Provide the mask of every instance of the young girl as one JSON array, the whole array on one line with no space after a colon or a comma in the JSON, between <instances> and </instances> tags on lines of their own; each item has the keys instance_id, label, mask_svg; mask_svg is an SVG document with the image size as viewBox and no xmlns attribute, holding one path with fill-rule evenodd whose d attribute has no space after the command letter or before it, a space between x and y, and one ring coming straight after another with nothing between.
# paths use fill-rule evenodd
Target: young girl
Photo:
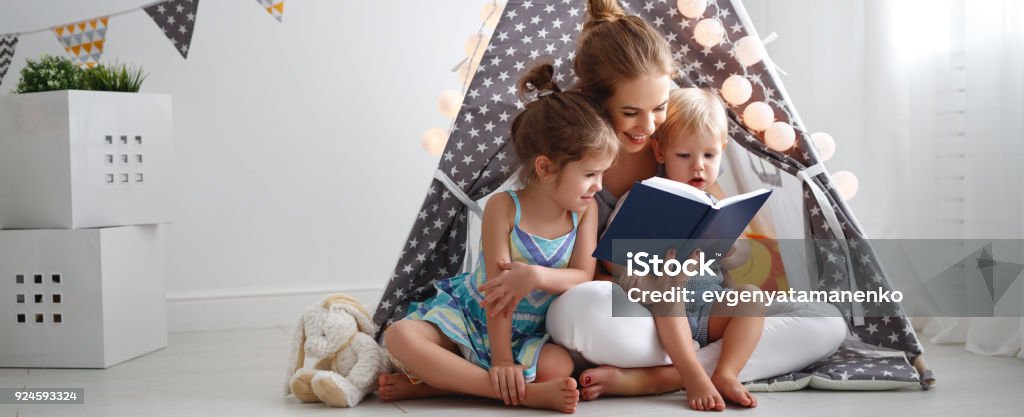
<instances>
[{"instance_id":1,"label":"young girl","mask_svg":"<svg viewBox=\"0 0 1024 417\"><path fill-rule=\"evenodd\" d=\"M602 187L602 177L618 153L618 141L610 127L587 97L575 92L562 93L552 80L553 66L546 64L535 67L519 81L520 96L536 92L536 97L512 123L511 138L520 166L518 172L521 189L495 195L487 202L482 223L482 259L475 272L437 282L435 297L410 306L411 314L387 329L384 342L396 366L405 372L380 376L380 397L386 401L453 393L500 399L506 404L574 412L579 397L575 380L570 377L574 366L566 350L550 342L545 326L546 310L556 295L593 277L596 261L590 256L596 245L597 210L593 198ZM483 294L512 301L514 314L486 314ZM507 310L506 305L486 305L491 312Z\"/></svg>"}]
</instances>

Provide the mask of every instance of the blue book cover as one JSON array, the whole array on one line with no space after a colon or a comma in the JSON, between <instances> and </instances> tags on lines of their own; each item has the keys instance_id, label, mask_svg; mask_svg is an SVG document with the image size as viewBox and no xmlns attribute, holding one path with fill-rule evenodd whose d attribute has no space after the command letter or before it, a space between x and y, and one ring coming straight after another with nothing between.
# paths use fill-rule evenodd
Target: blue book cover
<instances>
[{"instance_id":1,"label":"blue book cover","mask_svg":"<svg viewBox=\"0 0 1024 417\"><path fill-rule=\"evenodd\" d=\"M665 240L679 241L675 247L679 253L688 253L696 249L694 240L699 240L707 247L699 248L708 254L726 253L770 196L772 190L763 188L716 202L703 191L692 186L663 178L657 177L635 183L605 231L593 253L593 257L625 266L625 250L633 252L643 251L661 256L666 252ZM612 241L630 238L629 248L618 248L621 253L613 254Z\"/></svg>"}]
</instances>

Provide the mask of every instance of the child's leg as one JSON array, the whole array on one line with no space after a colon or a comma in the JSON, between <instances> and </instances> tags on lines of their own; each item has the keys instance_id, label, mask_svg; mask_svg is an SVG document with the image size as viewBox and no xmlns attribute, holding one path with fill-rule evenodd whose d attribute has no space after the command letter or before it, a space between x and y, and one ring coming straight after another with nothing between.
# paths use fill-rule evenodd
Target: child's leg
<instances>
[{"instance_id":1,"label":"child's leg","mask_svg":"<svg viewBox=\"0 0 1024 417\"><path fill-rule=\"evenodd\" d=\"M434 394L447 393L465 394L501 400L500 396L492 389L490 376L487 371L469 362L454 352L457 348L441 331L428 322L416 320L402 320L392 325L385 334L386 344L390 353L404 365L409 372L421 379L434 390ZM534 408L544 408L567 412L574 412L578 396L575 381L567 377L544 382L527 384L524 405ZM394 374L381 377L386 382L393 382L398 377ZM390 397L390 401L408 398Z\"/></svg>"},{"instance_id":2,"label":"child's leg","mask_svg":"<svg viewBox=\"0 0 1024 417\"><path fill-rule=\"evenodd\" d=\"M763 332L764 324L764 306L757 303L741 303L735 306L729 306L723 303L718 303L713 306L708 325L708 341L712 342L722 339L722 351L711 380L720 393L731 401L744 406L753 407L757 405L756 399L746 390L738 379L738 375L747 362L758 343ZM736 291L760 291L757 287L745 284Z\"/></svg>"},{"instance_id":3,"label":"child's leg","mask_svg":"<svg viewBox=\"0 0 1024 417\"><path fill-rule=\"evenodd\" d=\"M571 356L565 348L552 343L546 343L542 348L538 360L536 378L535 382L543 382L571 376L574 368L574 363Z\"/></svg>"},{"instance_id":4,"label":"child's leg","mask_svg":"<svg viewBox=\"0 0 1024 417\"><path fill-rule=\"evenodd\" d=\"M689 323L687 317L654 317L660 342L673 361L675 365L643 368L620 368L604 365L584 371L580 376L583 387L583 400L593 400L602 395L649 395L686 389L688 402L691 408L699 410L724 410L724 402L698 361L693 346Z\"/></svg>"}]
</instances>

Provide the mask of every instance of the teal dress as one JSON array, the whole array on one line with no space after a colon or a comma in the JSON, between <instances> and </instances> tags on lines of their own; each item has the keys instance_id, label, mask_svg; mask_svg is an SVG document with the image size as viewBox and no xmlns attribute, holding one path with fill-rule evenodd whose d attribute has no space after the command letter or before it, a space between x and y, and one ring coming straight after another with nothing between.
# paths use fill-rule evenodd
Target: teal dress
<instances>
[{"instance_id":1,"label":"teal dress","mask_svg":"<svg viewBox=\"0 0 1024 417\"><path fill-rule=\"evenodd\" d=\"M484 296L478 289L487 281L482 252L474 272L462 274L435 283L436 295L424 301L410 304L409 313L405 319L427 321L433 323L450 339L457 344L466 359L485 369L489 369L491 365L491 352L487 329L486 312L481 306ZM512 317L511 346L516 363L523 366L525 381L530 382L536 378L536 367L542 347L550 338L545 323L547 310L556 296L540 290L534 290L520 301ZM573 229L568 233L555 239L547 239L527 233L520 228L521 208L518 198L514 191L508 191L515 204L514 225L509 237L511 261L553 268L566 268L572 255L578 226L578 215L572 212Z\"/></svg>"}]
</instances>

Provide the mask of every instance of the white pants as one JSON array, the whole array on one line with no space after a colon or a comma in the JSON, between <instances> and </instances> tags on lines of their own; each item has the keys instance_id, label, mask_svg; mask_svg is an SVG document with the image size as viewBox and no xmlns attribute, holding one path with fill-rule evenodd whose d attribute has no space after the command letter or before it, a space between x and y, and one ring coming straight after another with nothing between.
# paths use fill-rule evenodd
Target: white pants
<instances>
[{"instance_id":1,"label":"white pants","mask_svg":"<svg viewBox=\"0 0 1024 417\"><path fill-rule=\"evenodd\" d=\"M614 284L607 281L592 281L577 286L565 292L553 302L547 314L547 328L555 343L594 364L630 368L670 365L671 360L660 344L654 320L649 313L642 317L612 317L612 293ZM845 320L833 306L827 304L797 303L775 303L767 310L762 338L738 377L743 383L798 371L817 361L825 358L834 353L848 333ZM712 375L720 356L722 344L721 339L698 350L697 357L708 374Z\"/></svg>"}]
</instances>

